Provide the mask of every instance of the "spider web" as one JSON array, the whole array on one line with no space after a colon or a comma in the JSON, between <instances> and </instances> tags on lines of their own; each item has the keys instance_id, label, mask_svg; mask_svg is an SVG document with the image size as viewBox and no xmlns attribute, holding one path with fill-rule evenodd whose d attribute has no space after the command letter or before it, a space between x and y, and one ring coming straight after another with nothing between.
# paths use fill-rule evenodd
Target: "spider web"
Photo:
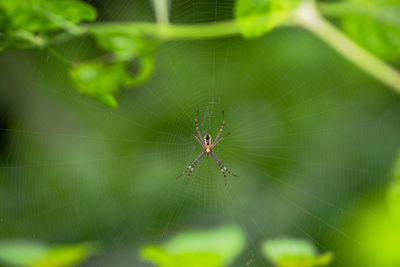
<instances>
[{"instance_id":1,"label":"spider web","mask_svg":"<svg viewBox=\"0 0 400 267\"><path fill-rule=\"evenodd\" d=\"M147 244L165 242L182 230L208 228L233 223L242 228L249 243L234 266L263 266L267 264L259 252L260 242L270 238L289 236L311 239L322 251L335 251L335 265L347 264L353 260L343 243L357 246L360 241L345 227L348 222L357 219L353 212L364 195L380 196L385 189L387 173L399 143L399 97L358 70L309 34L298 29L282 29L256 40L244 40L239 37L202 41L177 41L163 45L157 55L155 75L143 86L120 92L117 97L119 108L111 110L76 92L59 62L46 53L9 53L1 57L4 64L2 75L13 87L2 90L1 139L0 192L1 206L1 236L31 238L57 243L101 240L107 247L105 254L89 262L86 266L145 266L134 251ZM193 23L230 19L232 12L232 1L171 1L171 20L178 23ZM198 107L200 134L210 133L214 138L220 127L224 109L226 122L224 133L232 133L215 148L216 156L239 177L228 177L228 186L224 186L224 179L212 157L204 157L196 167L188 185L184 177L175 179L195 158L203 150L189 132L195 132L194 119ZM101 20L128 21L132 19L153 21L152 6L146 1L93 1L100 10ZM71 58L91 58L93 45L86 38L60 47Z\"/></svg>"}]
</instances>

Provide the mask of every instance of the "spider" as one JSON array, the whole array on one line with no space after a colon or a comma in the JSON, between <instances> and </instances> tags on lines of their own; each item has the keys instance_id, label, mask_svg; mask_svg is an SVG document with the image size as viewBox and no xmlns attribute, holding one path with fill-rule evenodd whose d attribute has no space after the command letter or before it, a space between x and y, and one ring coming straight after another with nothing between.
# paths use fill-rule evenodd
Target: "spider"
<instances>
[{"instance_id":1,"label":"spider","mask_svg":"<svg viewBox=\"0 0 400 267\"><path fill-rule=\"evenodd\" d=\"M224 127L225 122L224 117L224 111L223 114L223 121L220 129L213 143L212 139L210 134L206 134L204 137L203 142L202 141L201 135L199 130L197 117L198 117L199 110L197 110L195 121L196 131L197 129L198 136L197 136L191 132L190 133L200 144L204 149L200 155L183 171L183 173L176 177L178 178L187 173L188 171L187 178L187 183L189 183L189 179L192 173L194 168L199 162L205 154L207 156L211 155L217 163L224 177L225 181L225 185L227 185L227 179L226 172L231 175L236 176L230 170L225 167L215 154L212 149L221 141L231 133L227 133L226 135L219 139L219 137Z\"/></svg>"}]
</instances>

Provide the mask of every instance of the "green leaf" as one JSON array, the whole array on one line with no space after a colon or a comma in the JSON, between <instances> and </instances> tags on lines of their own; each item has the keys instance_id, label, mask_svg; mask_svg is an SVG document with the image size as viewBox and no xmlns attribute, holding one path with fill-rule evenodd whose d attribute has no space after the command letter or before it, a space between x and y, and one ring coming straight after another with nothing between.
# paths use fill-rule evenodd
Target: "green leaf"
<instances>
[{"instance_id":1,"label":"green leaf","mask_svg":"<svg viewBox=\"0 0 400 267\"><path fill-rule=\"evenodd\" d=\"M46 244L38 242L23 240L4 240L0 242L0 262L7 264L19 266L27 266L32 263L37 262L44 258L48 250L48 246Z\"/></svg>"},{"instance_id":2,"label":"green leaf","mask_svg":"<svg viewBox=\"0 0 400 267\"><path fill-rule=\"evenodd\" d=\"M73 68L70 72L70 74L78 90L83 93L92 96L100 102L111 107L116 107L117 103L113 95L118 92L120 88L131 86L136 86L148 80L151 76L154 70L154 54L158 45L158 41L148 38L135 29L130 27L120 26L106 26L94 27L90 29L90 33L93 34L99 46L106 51L111 52L107 58L108 63L104 62L92 62L80 64ZM128 70L133 63L138 63L136 74L133 74Z\"/></svg>"},{"instance_id":3,"label":"green leaf","mask_svg":"<svg viewBox=\"0 0 400 267\"><path fill-rule=\"evenodd\" d=\"M212 267L225 266L233 262L233 261L243 249L245 244L244 236L242 232L239 228L232 226L229 226L218 229L192 232L186 232L178 235L165 245L161 247L155 246L147 246L140 251L143 259L153 263L161 267L198 267L196 266Z\"/></svg>"},{"instance_id":4,"label":"green leaf","mask_svg":"<svg viewBox=\"0 0 400 267\"><path fill-rule=\"evenodd\" d=\"M153 56L158 46L159 42L153 38L146 36L137 29L131 27L114 25L111 27L106 26L102 27L95 27L90 30L95 37L99 46L106 51L113 52L116 60L123 61L130 60L136 57L144 57Z\"/></svg>"},{"instance_id":5,"label":"green leaf","mask_svg":"<svg viewBox=\"0 0 400 267\"><path fill-rule=\"evenodd\" d=\"M164 249L154 246L150 246L143 248L141 252L142 258L158 266L163 267L216 267L223 266L221 257L217 253L209 252L188 252L174 253L170 253Z\"/></svg>"},{"instance_id":6,"label":"green leaf","mask_svg":"<svg viewBox=\"0 0 400 267\"><path fill-rule=\"evenodd\" d=\"M111 27L106 26L104 27L93 28L91 32L95 37L100 47L105 50L111 52L114 57L112 61L124 61L128 64L135 60L139 60L139 70L135 77L133 77L129 83L130 86L138 85L144 82L152 75L154 68L154 55L160 41L145 35L138 30L129 26L118 26L116 25Z\"/></svg>"},{"instance_id":7,"label":"green leaf","mask_svg":"<svg viewBox=\"0 0 400 267\"><path fill-rule=\"evenodd\" d=\"M82 1L74 0L48 0L44 2L48 10L53 14L62 17L62 18L75 24L77 24L83 21L94 21L97 17L97 13L96 9L92 6Z\"/></svg>"},{"instance_id":8,"label":"green leaf","mask_svg":"<svg viewBox=\"0 0 400 267\"><path fill-rule=\"evenodd\" d=\"M92 21L96 19L97 15L96 9L90 5L77 0L22 0L18 1L0 0L0 9L5 13L10 27L17 29L22 29L31 32L42 32L50 30L54 30L62 27L62 20L76 24L85 21Z\"/></svg>"},{"instance_id":9,"label":"green leaf","mask_svg":"<svg viewBox=\"0 0 400 267\"><path fill-rule=\"evenodd\" d=\"M47 18L42 15L37 14L38 11L42 12L41 8L44 1L35 0L37 1L14 1L0 0L0 9L4 13L8 28L14 30L18 29L22 29L31 32L37 32L41 30L43 31L49 29L49 27L55 26L51 24Z\"/></svg>"},{"instance_id":10,"label":"green leaf","mask_svg":"<svg viewBox=\"0 0 400 267\"><path fill-rule=\"evenodd\" d=\"M85 244L56 246L48 250L45 256L39 261L33 264L33 267L52 267L73 266L83 262L98 251L98 247L92 243L83 243Z\"/></svg>"},{"instance_id":11,"label":"green leaf","mask_svg":"<svg viewBox=\"0 0 400 267\"><path fill-rule=\"evenodd\" d=\"M391 180L386 197L386 201L380 197L379 198L371 197L364 198L358 205L357 209L351 211L355 219L351 221L346 232L351 233L355 240L360 242L350 244L346 250L348 254L358 259L358 265L365 267L374 267L379 266L392 267L396 267L400 266L400 255L399 251L400 243L400 152L393 165L393 168L390 176Z\"/></svg>"},{"instance_id":12,"label":"green leaf","mask_svg":"<svg viewBox=\"0 0 400 267\"><path fill-rule=\"evenodd\" d=\"M353 12L346 12L341 16L343 30L356 42L368 50L382 58L388 60L396 60L400 59L400 0L347 0L349 7L353 7Z\"/></svg>"},{"instance_id":13,"label":"green leaf","mask_svg":"<svg viewBox=\"0 0 400 267\"><path fill-rule=\"evenodd\" d=\"M368 267L384 266L385 267L396 267L400 266L400 254L399 252L400 242L399 238L400 234L400 228L398 222L395 221L391 215L385 202L380 199L370 199L357 205L361 207L354 211L353 211L355 220L349 231L355 239L359 241L357 244L349 244L348 250L348 254L358 259L359 266Z\"/></svg>"},{"instance_id":14,"label":"green leaf","mask_svg":"<svg viewBox=\"0 0 400 267\"><path fill-rule=\"evenodd\" d=\"M326 266L331 262L332 258L332 254L328 252L319 256L314 246L307 240L295 239L276 239L264 242L262 247L262 251L265 257L273 263L274 265L282 267L303 267L322 266Z\"/></svg>"},{"instance_id":15,"label":"green leaf","mask_svg":"<svg viewBox=\"0 0 400 267\"><path fill-rule=\"evenodd\" d=\"M237 0L235 7L235 17L239 24L243 35L248 38L252 38L257 37L271 30L286 21L290 16L293 10L297 7L300 0Z\"/></svg>"},{"instance_id":16,"label":"green leaf","mask_svg":"<svg viewBox=\"0 0 400 267\"><path fill-rule=\"evenodd\" d=\"M21 47L26 47L27 45L38 46L38 42L34 42L37 38L46 39L49 33L64 28L74 35L83 32L76 24L84 21L92 21L96 19L97 15L96 9L90 5L81 1L75 0L22 0L16 1L0 0L0 23L1 29L0 34L8 46ZM31 35L31 38L20 38L23 37Z\"/></svg>"},{"instance_id":17,"label":"green leaf","mask_svg":"<svg viewBox=\"0 0 400 267\"><path fill-rule=\"evenodd\" d=\"M154 71L154 57L151 55L147 56L146 56L139 59L139 69L135 76L132 76L130 80L127 85L132 86L137 86L143 83L149 79L153 73Z\"/></svg>"},{"instance_id":18,"label":"green leaf","mask_svg":"<svg viewBox=\"0 0 400 267\"><path fill-rule=\"evenodd\" d=\"M100 102L111 107L116 107L117 103L112 94L117 92L121 86L125 86L130 83L131 78L124 63L117 63L106 65L102 63L91 62L89 63L82 63L70 70L70 75L78 90L82 93L92 96Z\"/></svg>"},{"instance_id":19,"label":"green leaf","mask_svg":"<svg viewBox=\"0 0 400 267\"><path fill-rule=\"evenodd\" d=\"M3 263L7 265L17 266L38 267L59 267L76 265L82 262L99 250L96 245L92 243L83 243L81 244L57 246L51 247L43 243L39 242L23 240L9 240L7 241L0 241L0 263Z\"/></svg>"},{"instance_id":20,"label":"green leaf","mask_svg":"<svg viewBox=\"0 0 400 267\"><path fill-rule=\"evenodd\" d=\"M136 86L144 82L152 75L154 68L154 59L149 56L139 60L139 70L135 76L129 72L128 68L129 62L117 62L109 64L101 62L92 62L79 64L70 70L70 76L79 92L91 96L100 102L110 107L116 107L117 103L113 95L118 92L121 88L131 86Z\"/></svg>"}]
</instances>

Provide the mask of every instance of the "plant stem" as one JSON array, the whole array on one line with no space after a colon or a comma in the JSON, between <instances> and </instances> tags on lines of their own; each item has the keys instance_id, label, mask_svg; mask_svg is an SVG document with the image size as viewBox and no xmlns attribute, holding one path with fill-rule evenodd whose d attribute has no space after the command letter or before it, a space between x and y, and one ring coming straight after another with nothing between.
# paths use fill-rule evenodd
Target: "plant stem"
<instances>
[{"instance_id":1,"label":"plant stem","mask_svg":"<svg viewBox=\"0 0 400 267\"><path fill-rule=\"evenodd\" d=\"M152 23L111 23L91 24L84 26L90 31L100 31L101 29L114 28L118 27L118 28L126 30L126 32L141 32L141 33L165 40L194 39L199 39L220 38L228 36L236 35L241 33L239 26L234 20L224 21L225 22L194 24L180 25L165 24L159 25Z\"/></svg>"},{"instance_id":2,"label":"plant stem","mask_svg":"<svg viewBox=\"0 0 400 267\"><path fill-rule=\"evenodd\" d=\"M295 12L291 21L288 21L280 26L298 25L307 29L323 40L330 46L354 64L369 74L392 88L400 94L400 73L382 60L369 53L351 40L322 17L317 10L314 1L305 1ZM219 38L236 35L241 33L238 23L234 20L230 20L222 22L197 24L179 25L169 24L168 17L167 0L154 0L158 24L137 22L127 23L101 23L79 26L83 32L94 32L117 27L127 32L138 33L151 36L164 41L186 39L200 39ZM344 8L340 7L341 11Z\"/></svg>"},{"instance_id":3,"label":"plant stem","mask_svg":"<svg viewBox=\"0 0 400 267\"><path fill-rule=\"evenodd\" d=\"M156 20L158 24L169 24L169 19L168 4L168 0L153 0L155 12Z\"/></svg>"},{"instance_id":4,"label":"plant stem","mask_svg":"<svg viewBox=\"0 0 400 267\"><path fill-rule=\"evenodd\" d=\"M220 38L228 36L237 35L241 33L240 29L236 22L232 20L228 21L213 23L206 23L194 25L179 25L171 26L173 25L163 26L164 29L162 38L169 39L199 39Z\"/></svg>"},{"instance_id":5,"label":"plant stem","mask_svg":"<svg viewBox=\"0 0 400 267\"><path fill-rule=\"evenodd\" d=\"M65 57L58 51L52 47L51 46L47 46L46 49L50 52L63 63L64 66L68 69L72 67L73 65L74 64Z\"/></svg>"},{"instance_id":6,"label":"plant stem","mask_svg":"<svg viewBox=\"0 0 400 267\"><path fill-rule=\"evenodd\" d=\"M400 73L380 59L374 56L352 41L345 35L323 18L321 17L316 8L314 2L309 1L301 5L294 16L294 22L312 32L350 61L369 74L392 88L400 94Z\"/></svg>"}]
</instances>

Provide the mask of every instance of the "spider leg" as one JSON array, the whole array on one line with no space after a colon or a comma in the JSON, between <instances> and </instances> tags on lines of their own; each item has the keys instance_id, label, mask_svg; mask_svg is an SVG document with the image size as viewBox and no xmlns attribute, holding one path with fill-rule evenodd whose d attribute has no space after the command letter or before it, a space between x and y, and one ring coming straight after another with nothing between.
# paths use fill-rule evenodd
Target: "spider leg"
<instances>
[{"instance_id":1,"label":"spider leg","mask_svg":"<svg viewBox=\"0 0 400 267\"><path fill-rule=\"evenodd\" d=\"M210 151L212 152L210 152L213 157L217 163L221 171L224 176L225 181L225 185L227 185L227 177L225 173L226 172L228 172L230 175L237 176L224 166L222 163L214 153L214 152Z\"/></svg>"},{"instance_id":2,"label":"spider leg","mask_svg":"<svg viewBox=\"0 0 400 267\"><path fill-rule=\"evenodd\" d=\"M183 173L177 176L177 178L178 178L187 173L188 171L189 173L187 175L187 183L189 183L189 179L193 171L194 167L198 164L201 159L205 154L204 150L189 166L185 169Z\"/></svg>"},{"instance_id":3,"label":"spider leg","mask_svg":"<svg viewBox=\"0 0 400 267\"><path fill-rule=\"evenodd\" d=\"M215 139L215 142L218 142L218 138L220 135L224 127L225 122L224 117L224 111L222 111L223 115L223 121L220 129Z\"/></svg>"},{"instance_id":4,"label":"spider leg","mask_svg":"<svg viewBox=\"0 0 400 267\"><path fill-rule=\"evenodd\" d=\"M205 144L202 143L198 137L191 132L190 133L191 135L196 138L196 139L200 144L203 148L203 146Z\"/></svg>"},{"instance_id":5,"label":"spider leg","mask_svg":"<svg viewBox=\"0 0 400 267\"><path fill-rule=\"evenodd\" d=\"M231 134L229 133L227 133L227 134L223 136L223 137L218 140L216 140L218 141L214 143L214 147L221 141L225 138Z\"/></svg>"},{"instance_id":6,"label":"spider leg","mask_svg":"<svg viewBox=\"0 0 400 267\"><path fill-rule=\"evenodd\" d=\"M202 140L202 138L199 130L198 123L198 119L197 121L199 110L198 108L195 120L195 124L197 132L199 136L200 140Z\"/></svg>"}]
</instances>

